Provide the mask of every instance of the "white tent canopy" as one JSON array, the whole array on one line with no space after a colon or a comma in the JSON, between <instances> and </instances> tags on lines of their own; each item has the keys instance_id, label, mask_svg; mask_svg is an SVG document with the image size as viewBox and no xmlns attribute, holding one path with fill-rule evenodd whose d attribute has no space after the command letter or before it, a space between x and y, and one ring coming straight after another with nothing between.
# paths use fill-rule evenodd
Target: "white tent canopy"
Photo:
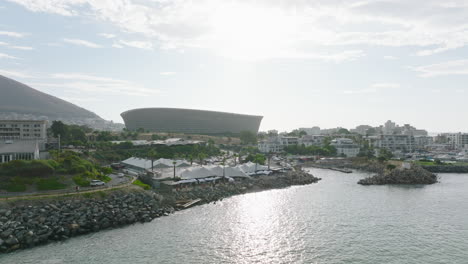
<instances>
[{"instance_id":1,"label":"white tent canopy","mask_svg":"<svg viewBox=\"0 0 468 264\"><path fill-rule=\"evenodd\" d=\"M254 173L255 171L264 170L268 170L268 167L263 165L252 163L254 162L250 162L240 165L236 166L241 170L246 173Z\"/></svg>"}]
</instances>

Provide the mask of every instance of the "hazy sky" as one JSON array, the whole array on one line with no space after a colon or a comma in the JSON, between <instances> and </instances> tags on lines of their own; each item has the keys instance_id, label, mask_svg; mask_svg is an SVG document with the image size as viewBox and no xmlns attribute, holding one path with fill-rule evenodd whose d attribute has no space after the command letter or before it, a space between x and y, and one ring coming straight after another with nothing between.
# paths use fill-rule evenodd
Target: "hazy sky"
<instances>
[{"instance_id":1,"label":"hazy sky","mask_svg":"<svg viewBox=\"0 0 468 264\"><path fill-rule=\"evenodd\" d=\"M150 107L181 107L264 115L261 130L276 129L281 131L301 127L319 126L323 128L340 126L350 128L360 124L380 125L389 119L434 131L468 131L466 116L468 108L468 0L358 0L286 0L195 0L0 0L0 74L21 81L37 89L85 107L106 119L122 122L119 113L133 108Z\"/></svg>"}]
</instances>

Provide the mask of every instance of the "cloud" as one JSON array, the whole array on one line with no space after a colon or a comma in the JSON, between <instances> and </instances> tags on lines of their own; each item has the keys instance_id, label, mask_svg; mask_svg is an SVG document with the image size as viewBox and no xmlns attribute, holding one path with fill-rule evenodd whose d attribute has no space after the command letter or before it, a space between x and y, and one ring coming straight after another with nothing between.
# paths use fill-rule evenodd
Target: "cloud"
<instances>
[{"instance_id":1,"label":"cloud","mask_svg":"<svg viewBox=\"0 0 468 264\"><path fill-rule=\"evenodd\" d=\"M397 83L375 83L371 85L372 88L383 89L393 89L400 88L401 85Z\"/></svg>"},{"instance_id":2,"label":"cloud","mask_svg":"<svg viewBox=\"0 0 468 264\"><path fill-rule=\"evenodd\" d=\"M59 87L72 90L77 90L94 94L98 92L102 93L135 96L148 96L161 94L161 91L157 89L150 89L129 81L123 80L80 73L56 73L49 76L50 80L55 80L55 82L43 83L34 84L43 87Z\"/></svg>"},{"instance_id":3,"label":"cloud","mask_svg":"<svg viewBox=\"0 0 468 264\"><path fill-rule=\"evenodd\" d=\"M0 35L11 37L20 38L24 37L27 34L22 33L7 31L0 31Z\"/></svg>"},{"instance_id":4,"label":"cloud","mask_svg":"<svg viewBox=\"0 0 468 264\"><path fill-rule=\"evenodd\" d=\"M102 48L102 46L86 40L78 39L72 39L66 38L62 40L64 41L64 42L80 46L82 46L90 48Z\"/></svg>"},{"instance_id":5,"label":"cloud","mask_svg":"<svg viewBox=\"0 0 468 264\"><path fill-rule=\"evenodd\" d=\"M169 71L165 72L160 72L160 75L165 75L166 76L171 75L175 75L176 73L177 72L172 72Z\"/></svg>"},{"instance_id":6,"label":"cloud","mask_svg":"<svg viewBox=\"0 0 468 264\"><path fill-rule=\"evenodd\" d=\"M33 76L28 73L23 72L19 71L5 70L0 69L0 75L2 75L13 78L33 78Z\"/></svg>"},{"instance_id":7,"label":"cloud","mask_svg":"<svg viewBox=\"0 0 468 264\"><path fill-rule=\"evenodd\" d=\"M18 58L4 53L0 53L0 59L18 59Z\"/></svg>"},{"instance_id":8,"label":"cloud","mask_svg":"<svg viewBox=\"0 0 468 264\"><path fill-rule=\"evenodd\" d=\"M374 83L368 88L356 90L346 90L342 92L345 94L367 94L376 93L382 90L387 89L396 89L401 87L401 85L397 83Z\"/></svg>"},{"instance_id":9,"label":"cloud","mask_svg":"<svg viewBox=\"0 0 468 264\"><path fill-rule=\"evenodd\" d=\"M126 46L140 49L151 50L153 49L153 45L151 42L147 41L130 41L120 40L116 43L114 43L115 47L120 48L124 46Z\"/></svg>"},{"instance_id":10,"label":"cloud","mask_svg":"<svg viewBox=\"0 0 468 264\"><path fill-rule=\"evenodd\" d=\"M34 50L34 48L29 46L8 46L13 49L24 50Z\"/></svg>"},{"instance_id":11,"label":"cloud","mask_svg":"<svg viewBox=\"0 0 468 264\"><path fill-rule=\"evenodd\" d=\"M31 50L35 49L33 47L25 46L20 46L10 45L10 44L6 42L1 42L0 40L0 46L4 46L12 49L25 50Z\"/></svg>"},{"instance_id":12,"label":"cloud","mask_svg":"<svg viewBox=\"0 0 468 264\"><path fill-rule=\"evenodd\" d=\"M301 0L279 1L264 0L252 1L235 0L231 1L201 0L196 1L184 0L145 1L135 0L115 0L111 1L93 0L10 0L34 12L44 12L68 16L79 16L110 24L122 32L138 35L142 40L114 44L115 47L126 46L152 50L156 46L162 49L170 49L203 48L225 57L266 59L283 58L315 59L334 62L347 61L341 57L343 52L356 49L357 44L360 50L367 46L398 47L414 47L419 49L414 55L427 56L468 46L468 5L463 1L418 0L410 1L391 0L379 1L348 0L308 1ZM102 33L103 37L114 35Z\"/></svg>"},{"instance_id":13,"label":"cloud","mask_svg":"<svg viewBox=\"0 0 468 264\"><path fill-rule=\"evenodd\" d=\"M396 60L399 58L397 57L388 55L383 57L385 60Z\"/></svg>"},{"instance_id":14,"label":"cloud","mask_svg":"<svg viewBox=\"0 0 468 264\"><path fill-rule=\"evenodd\" d=\"M102 33L98 34L99 36L109 39L115 38L116 36L117 35L106 33Z\"/></svg>"},{"instance_id":15,"label":"cloud","mask_svg":"<svg viewBox=\"0 0 468 264\"><path fill-rule=\"evenodd\" d=\"M468 75L468 60L467 59L463 60L456 60L448 61L440 63L427 65L423 66L413 67L408 67L411 69L419 73L419 77L435 77L439 76L458 75Z\"/></svg>"}]
</instances>

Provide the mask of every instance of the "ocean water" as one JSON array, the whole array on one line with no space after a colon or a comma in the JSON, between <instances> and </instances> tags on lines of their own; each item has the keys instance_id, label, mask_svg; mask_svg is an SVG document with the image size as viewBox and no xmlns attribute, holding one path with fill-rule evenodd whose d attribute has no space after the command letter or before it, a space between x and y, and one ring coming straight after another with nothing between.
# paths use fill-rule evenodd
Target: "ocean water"
<instances>
[{"instance_id":1,"label":"ocean water","mask_svg":"<svg viewBox=\"0 0 468 264\"><path fill-rule=\"evenodd\" d=\"M34 248L1 255L0 263L179 263L399 263L468 263L468 174L440 174L440 183L428 186L362 186L355 183L368 174L362 173L345 174L329 170L311 169L312 174L323 179L319 183L235 196L216 203L199 206L154 220L150 223L136 224L123 228L104 231Z\"/></svg>"}]
</instances>

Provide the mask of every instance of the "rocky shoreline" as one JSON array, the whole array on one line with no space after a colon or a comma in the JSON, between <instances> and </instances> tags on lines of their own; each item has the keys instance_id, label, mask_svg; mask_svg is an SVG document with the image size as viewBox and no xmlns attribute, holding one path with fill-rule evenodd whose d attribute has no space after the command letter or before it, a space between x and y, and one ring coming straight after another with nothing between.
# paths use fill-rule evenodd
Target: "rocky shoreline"
<instances>
[{"instance_id":1,"label":"rocky shoreline","mask_svg":"<svg viewBox=\"0 0 468 264\"><path fill-rule=\"evenodd\" d=\"M22 248L28 248L54 241L59 241L72 237L114 227L119 227L138 222L148 222L155 218L171 213L175 209L162 203L161 197L155 193L137 190L127 193L117 191L110 194L105 198L85 198L81 197L54 201L30 201L4 206L0 211L0 252L8 252Z\"/></svg>"},{"instance_id":2,"label":"rocky shoreline","mask_svg":"<svg viewBox=\"0 0 468 264\"><path fill-rule=\"evenodd\" d=\"M374 185L397 184L433 184L437 182L437 176L434 174L418 166L414 166L410 169L403 169L403 168L386 171L377 175L359 180L357 184L366 185Z\"/></svg>"},{"instance_id":3,"label":"rocky shoreline","mask_svg":"<svg viewBox=\"0 0 468 264\"><path fill-rule=\"evenodd\" d=\"M298 171L274 176L264 176L243 182L230 183L207 187L196 187L186 191L176 191L168 193L160 193L133 188L123 191L99 192L98 197L87 197L80 195L65 197L58 199L46 199L5 202L0 205L0 253L5 253L20 249L29 248L50 242L64 240L76 236L111 228L116 228L139 222L149 222L160 216L166 216L175 211L176 200L201 199L201 203L207 203L214 202L233 195L256 191L288 187L294 185L302 185L314 183L320 180L312 175L303 171Z\"/></svg>"}]
</instances>

